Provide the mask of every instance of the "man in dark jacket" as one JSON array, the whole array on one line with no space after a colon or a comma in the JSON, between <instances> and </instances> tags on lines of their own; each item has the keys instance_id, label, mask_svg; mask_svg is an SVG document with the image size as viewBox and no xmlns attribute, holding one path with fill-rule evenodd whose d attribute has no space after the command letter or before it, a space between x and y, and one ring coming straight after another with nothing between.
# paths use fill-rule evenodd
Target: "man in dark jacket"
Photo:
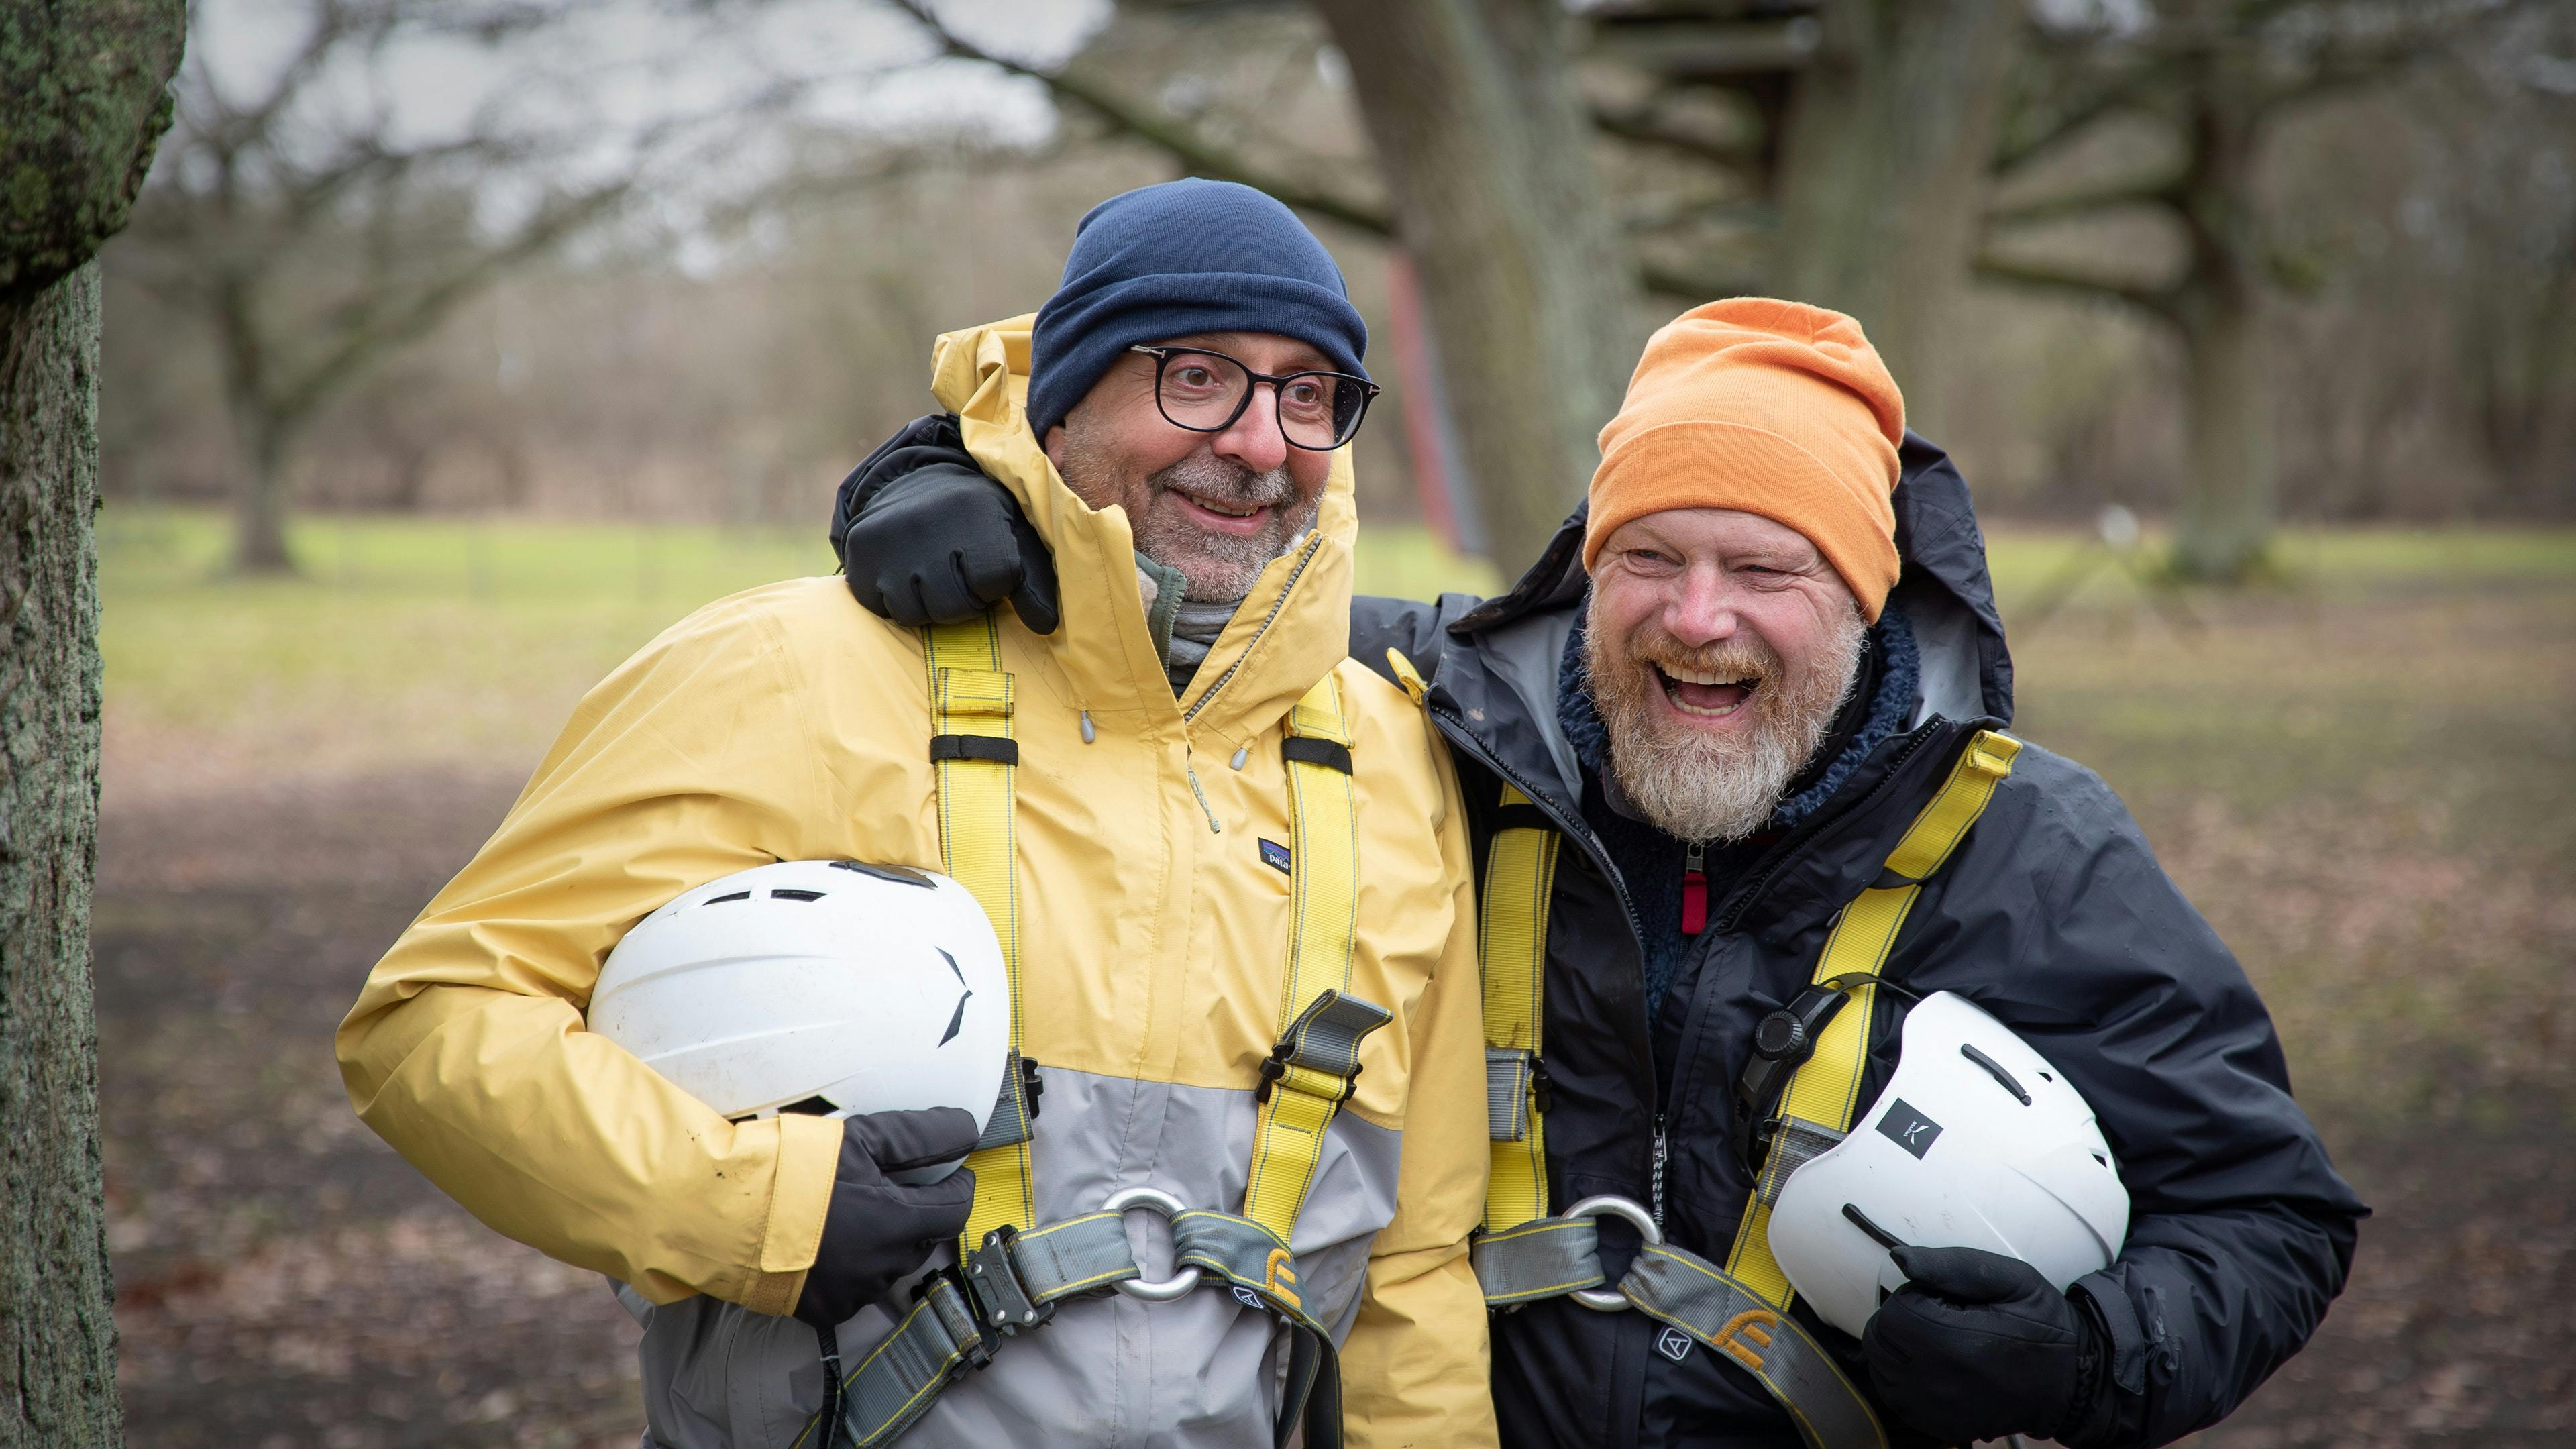
<instances>
[{"instance_id":1,"label":"man in dark jacket","mask_svg":"<svg viewBox=\"0 0 2576 1449\"><path fill-rule=\"evenodd\" d=\"M1727 1263L1756 1188L1744 1143L1767 1107L1736 1104L1758 1025L1806 988L1839 913L1885 875L1889 855L1980 733L2009 722L2012 672L1966 487L1942 453L1902 428L1902 399L1850 319L1790 304L1738 299L1690 312L1650 342L1587 502L1511 592L1495 600L1358 601L1351 652L1400 676L1390 647L1417 665L1475 811L1479 863L1499 832L1541 823L1563 837L1545 906L1540 1032L1547 1205L1611 1194L1641 1204L1664 1239L1706 1264ZM1793 1322L1860 1387L1895 1441L1953 1444L2026 1432L2084 1448L2159 1445L2224 1417L2309 1337L2345 1280L2362 1209L2295 1103L2270 1019L2231 954L2163 873L2129 814L2096 775L2037 746L2023 746L1975 822L1915 898L1878 972L1913 993L1956 992L1992 1013L2061 1070L2097 1112L2131 1202L2130 1230L2115 1262L2061 1290L2023 1262L1971 1249L1895 1251L1906 1279L1855 1343L1793 1301ZM1791 1445L1801 1426L1741 1344L1550 1295L1494 1318L1494 1388L1506 1442L1533 1445ZM969 616L1043 580L998 490L946 455L937 420L923 420L851 475L834 519L854 594L902 620ZM1902 1001L1876 992L1856 1102L1871 1103L1894 1070ZM1612 1216L1597 1227L1601 1280L1620 1284L1639 1257L1640 1233Z\"/></svg>"}]
</instances>

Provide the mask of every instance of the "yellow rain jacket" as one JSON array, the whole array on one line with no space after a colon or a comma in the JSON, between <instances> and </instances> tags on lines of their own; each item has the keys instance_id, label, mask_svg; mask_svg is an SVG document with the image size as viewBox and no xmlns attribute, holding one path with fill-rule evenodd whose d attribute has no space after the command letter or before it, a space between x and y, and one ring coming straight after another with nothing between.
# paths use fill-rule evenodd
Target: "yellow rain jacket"
<instances>
[{"instance_id":1,"label":"yellow rain jacket","mask_svg":"<svg viewBox=\"0 0 2576 1449\"><path fill-rule=\"evenodd\" d=\"M942 337L933 382L983 467L1012 489L1053 550L1063 588L1062 628L1039 637L1002 612L1001 665L1017 679L1016 837L1020 890L1023 1049L1045 1074L1032 1157L1040 1220L1069 1218L1139 1183L1226 1212L1242 1207L1261 1063L1274 1046L1290 930L1291 881L1261 850L1291 840L1282 725L1293 704L1330 671L1349 714L1358 841L1357 953L1349 991L1394 1013L1364 1044L1355 1094L1334 1119L1291 1245L1310 1311L1341 1338L1348 1431L1354 1445L1492 1443L1484 1307L1466 1253L1486 1179L1485 1083L1465 819L1442 745L1413 701L1346 655L1355 520L1347 455L1336 459L1314 534L1267 570L1178 701L1149 636L1123 510L1093 511L1062 485L1024 420L1029 317ZM497 832L379 962L336 1038L346 1085L364 1121L496 1231L633 1286L621 1295L643 1320L649 1445L787 1445L823 1401L815 1335L788 1314L816 1252L842 1132L809 1115L729 1123L584 1026L583 1011L603 958L636 920L690 887L772 860L842 858L941 867L922 636L859 609L836 577L780 582L709 605L644 647L585 698ZM945 1393L904 1444L1265 1444L1276 1405L1278 1342L1267 1314L1207 1288L1172 1303L1080 1298ZM842 1353L854 1364L894 1323L881 1305L840 1326ZM1139 1259L1155 1272L1169 1248L1153 1240ZM1160 1239L1154 1219L1134 1215L1133 1236Z\"/></svg>"}]
</instances>

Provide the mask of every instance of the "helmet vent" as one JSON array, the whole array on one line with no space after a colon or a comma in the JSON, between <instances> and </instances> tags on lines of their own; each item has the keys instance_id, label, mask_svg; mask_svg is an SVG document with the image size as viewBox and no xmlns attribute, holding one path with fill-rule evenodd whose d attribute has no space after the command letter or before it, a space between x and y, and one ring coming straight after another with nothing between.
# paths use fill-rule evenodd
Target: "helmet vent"
<instances>
[{"instance_id":1,"label":"helmet vent","mask_svg":"<svg viewBox=\"0 0 2576 1449\"><path fill-rule=\"evenodd\" d=\"M702 904L709 905L728 902L748 900L752 893L748 890L743 890L711 898Z\"/></svg>"},{"instance_id":2,"label":"helmet vent","mask_svg":"<svg viewBox=\"0 0 2576 1449\"><path fill-rule=\"evenodd\" d=\"M2032 1097L2004 1067L1992 1057L1972 1044L1962 1043L1959 1049L1961 1055L1988 1073L2000 1085L2026 1106L2032 1105Z\"/></svg>"},{"instance_id":3,"label":"helmet vent","mask_svg":"<svg viewBox=\"0 0 2576 1449\"><path fill-rule=\"evenodd\" d=\"M773 888L769 893L771 899L782 900L812 901L822 899L826 893L821 891L795 888Z\"/></svg>"}]
</instances>

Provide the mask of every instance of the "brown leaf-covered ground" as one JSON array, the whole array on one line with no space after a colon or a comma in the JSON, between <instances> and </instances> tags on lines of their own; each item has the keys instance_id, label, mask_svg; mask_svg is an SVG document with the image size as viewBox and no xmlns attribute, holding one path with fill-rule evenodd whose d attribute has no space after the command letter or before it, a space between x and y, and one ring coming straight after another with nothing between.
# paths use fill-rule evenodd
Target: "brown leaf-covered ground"
<instances>
[{"instance_id":1,"label":"brown leaf-covered ground","mask_svg":"<svg viewBox=\"0 0 2576 1449\"><path fill-rule=\"evenodd\" d=\"M2244 957L2281 1025L2301 1094L2378 1216L2365 1226L2353 1280L2316 1342L2204 1442L2232 1449L2401 1445L2552 1446L2576 1442L2575 980L2576 567L2450 570L2412 565L2273 593L2193 602L2216 627L2184 634L2114 596L2017 631L2025 735L2100 767L2136 809L2168 866ZM125 1402L136 1446L631 1445L639 1426L631 1325L599 1281L497 1237L445 1200L355 1121L341 1091L328 1039L370 963L506 809L526 759L421 767L356 745L325 760L262 746L258 730L118 709L112 650L109 757L97 913L101 1064Z\"/></svg>"}]
</instances>

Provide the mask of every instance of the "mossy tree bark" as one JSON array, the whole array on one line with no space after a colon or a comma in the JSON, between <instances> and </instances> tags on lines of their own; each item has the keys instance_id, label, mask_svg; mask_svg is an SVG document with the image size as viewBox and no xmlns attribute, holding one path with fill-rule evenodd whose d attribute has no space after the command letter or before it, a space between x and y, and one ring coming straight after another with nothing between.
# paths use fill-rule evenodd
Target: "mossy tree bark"
<instances>
[{"instance_id":1,"label":"mossy tree bark","mask_svg":"<svg viewBox=\"0 0 2576 1449\"><path fill-rule=\"evenodd\" d=\"M95 372L100 304L94 262L26 302L0 305L0 410L8 431L0 471L0 609L7 610L8 652L0 673L0 946L0 1131L7 1138L0 1190L0 1444L36 1446L111 1444L121 1439L101 1186L87 924L95 845L100 693L92 514L96 505Z\"/></svg>"},{"instance_id":2,"label":"mossy tree bark","mask_svg":"<svg viewBox=\"0 0 2576 1449\"><path fill-rule=\"evenodd\" d=\"M0 1447L79 1449L122 1443L98 1127L88 923L95 859L100 713L94 518L97 502L98 247L123 224L171 108L166 86L178 63L185 23L180 0L24 0L0 16L0 620L8 645L0 663Z\"/></svg>"}]
</instances>

